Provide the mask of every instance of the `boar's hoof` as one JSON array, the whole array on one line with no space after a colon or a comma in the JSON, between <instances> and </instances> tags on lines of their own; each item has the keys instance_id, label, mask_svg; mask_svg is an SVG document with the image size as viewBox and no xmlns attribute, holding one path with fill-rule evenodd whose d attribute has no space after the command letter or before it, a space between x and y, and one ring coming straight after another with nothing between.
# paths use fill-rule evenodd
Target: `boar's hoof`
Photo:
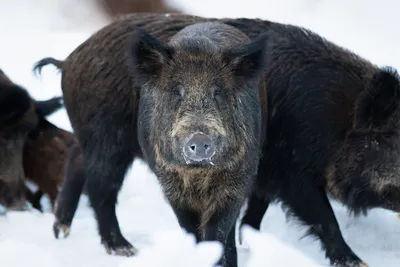
<instances>
[{"instance_id":1,"label":"boar's hoof","mask_svg":"<svg viewBox=\"0 0 400 267\"><path fill-rule=\"evenodd\" d=\"M130 257L133 256L138 253L138 250L134 247L127 241L125 241L126 243L125 245L119 246L112 246L106 242L102 242L102 243L106 250L108 254L113 255Z\"/></svg>"},{"instance_id":2,"label":"boar's hoof","mask_svg":"<svg viewBox=\"0 0 400 267\"><path fill-rule=\"evenodd\" d=\"M63 235L63 237L64 239L68 237L70 233L70 225L64 224L62 224L57 221L53 224L53 232L56 239L58 239L61 231Z\"/></svg>"},{"instance_id":3,"label":"boar's hoof","mask_svg":"<svg viewBox=\"0 0 400 267\"><path fill-rule=\"evenodd\" d=\"M185 156L188 160L188 162L202 162L206 161L206 162L210 161L215 152L215 145L211 138L206 135L207 134L199 133L194 133L185 144L183 148L183 151Z\"/></svg>"}]
</instances>

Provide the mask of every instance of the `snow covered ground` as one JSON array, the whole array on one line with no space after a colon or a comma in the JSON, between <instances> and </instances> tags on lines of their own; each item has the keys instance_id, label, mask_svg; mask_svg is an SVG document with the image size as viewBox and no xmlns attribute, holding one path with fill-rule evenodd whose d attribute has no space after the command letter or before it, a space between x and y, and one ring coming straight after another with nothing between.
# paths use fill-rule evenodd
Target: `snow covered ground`
<instances>
[{"instance_id":1,"label":"snow covered ground","mask_svg":"<svg viewBox=\"0 0 400 267\"><path fill-rule=\"evenodd\" d=\"M127 239L140 249L138 257L126 258L107 255L100 244L94 219L86 197L82 196L70 235L66 240L55 240L52 231L53 217L51 213L25 212L9 212L6 217L0 217L0 265L9 267L18 266L88 267L92 266L141 267L206 267L213 266L222 252L219 244L211 242L195 246L192 237L183 234L170 208L164 200L155 177L143 162L135 161L127 176L119 198L117 213L123 233ZM190 13L210 17L257 17L305 26L381 65L391 65L400 69L400 36L398 28L400 17L398 13L400 2L385 0L249 0L243 1L221 0L170 0ZM0 0L0 66L13 80L29 89L32 96L38 99L45 99L61 94L60 77L53 68L45 68L41 79L35 78L31 72L32 64L43 57L50 56L63 59L94 31L106 23L103 17L84 8L83 1L71 0L22 0L6 1ZM272 205L264 217L261 234L248 229L245 234L246 244L238 247L240 267L283 266L311 267L328 265L318 242L308 238L301 239L305 229L291 221L287 222L279 205ZM400 267L400 222L394 213L379 209L372 211L368 217L355 219L348 216L345 209L339 204L333 201L334 209L340 224L344 237L353 250L372 267ZM64 109L50 116L50 121L67 130L72 130Z\"/></svg>"}]
</instances>

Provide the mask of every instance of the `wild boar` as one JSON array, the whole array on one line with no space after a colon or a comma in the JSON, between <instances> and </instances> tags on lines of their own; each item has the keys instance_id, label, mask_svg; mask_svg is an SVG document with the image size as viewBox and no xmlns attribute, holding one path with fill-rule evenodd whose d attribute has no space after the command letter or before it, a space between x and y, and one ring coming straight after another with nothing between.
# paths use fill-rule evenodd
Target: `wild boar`
<instances>
[{"instance_id":1,"label":"wild boar","mask_svg":"<svg viewBox=\"0 0 400 267\"><path fill-rule=\"evenodd\" d=\"M116 217L110 217L110 212L115 213L115 200L126 170L121 164L126 168L133 159L133 152L140 153L140 148L144 148L144 157L158 176L182 227L195 234L199 240L219 240L226 246L225 255L221 261L226 266L237 266L234 224L240 208L251 188L252 181L256 174L262 133L262 110L266 110L266 94L260 83L265 65L265 38L261 37L253 42L244 34L233 27L221 24L208 24L186 28L166 45L144 31L133 28L132 55L125 60L135 80L119 89L131 92L142 92L139 125L135 125L131 114L136 108L128 108L132 103L132 97L120 99L123 93L111 87L101 94L79 90L87 101L101 101L101 107L108 110L93 113L91 109L81 110L82 114L77 114L75 108L76 98L71 96L73 88L63 85L65 105L83 152L88 195L97 215L102 241L109 253L114 252L121 255L131 255L136 251L118 230ZM97 138L91 134L102 129L107 124L107 130L101 138L110 158L98 155L99 146L87 145ZM166 129L151 128L160 123L159 118L175 120L167 124L169 134L158 140L153 139ZM108 114L95 125L101 128L90 130L91 138L85 136L90 126L100 114ZM165 117L155 118L155 113L148 108L158 104ZM140 143L131 148L127 145L137 139L133 130L138 127ZM151 80L151 86L146 81L155 75L160 70L160 80ZM115 99L113 105L108 107L103 97ZM80 102L80 107L99 106L93 103L87 105ZM151 99L151 91L157 89L158 94ZM172 101L177 108L168 112L170 108ZM151 131L151 140L144 136ZM152 111L152 117L146 115L147 111ZM104 168L99 177L99 166ZM95 93L98 97L86 97ZM63 84L66 76L63 69ZM106 144L113 140L119 143ZM120 177L114 174L121 170ZM175 78L167 76L175 73ZM108 132L115 127L116 132ZM261 109L261 101L265 107Z\"/></svg>"},{"instance_id":2,"label":"wild boar","mask_svg":"<svg viewBox=\"0 0 400 267\"><path fill-rule=\"evenodd\" d=\"M28 135L37 125L40 116L45 116L51 113L53 109L58 105L59 100L55 98L43 101L36 101L30 97L29 93L25 89L11 81L4 72L0 70L0 158L0 204L9 210L23 210L27 209L26 202L26 195L25 178L23 166L23 148Z\"/></svg>"},{"instance_id":3,"label":"wild boar","mask_svg":"<svg viewBox=\"0 0 400 267\"><path fill-rule=\"evenodd\" d=\"M56 204L56 220L53 227L54 233L57 238L60 230L69 232L80 193L89 176L112 180L116 179L117 183L123 180L126 170L135 157L143 157L136 137L137 124L138 93L137 88L132 89L131 72L127 65L118 62L126 63L132 33L138 25L142 25L144 30L152 32L154 36L162 41L168 41L170 37L186 26L197 22L206 21L208 19L192 16L179 16L172 13L168 16L153 14L142 14L127 17L121 20L111 24L97 32L71 53L65 61L60 61L53 58L45 58L35 64L34 71L40 72L43 66L51 64L62 70L62 88L69 118L75 134L83 150L82 156L85 160L85 165L90 165L89 170L85 170L82 176L79 171L80 166L73 167L75 161L71 160L72 176L66 177ZM104 217L111 222L107 225L102 225L99 229L106 240L114 239L108 243L114 243L113 247L125 246L128 242L122 236L116 216L114 205L120 186L113 188L114 193L110 196L107 188L99 187L99 194L109 195L110 199L101 199L101 206L97 207L96 218ZM261 26L265 26L263 21L259 21L259 25L255 25L253 20L233 20L226 20L233 24L239 24L255 38L260 32ZM102 107L101 113L92 108L97 105ZM166 25L157 21L160 17L165 18ZM125 125L128 120L133 125ZM73 177L73 173L77 173L79 177ZM124 105L118 105L114 103L124 103ZM103 117L105 113L107 117L105 121ZM111 123L105 127L103 123ZM104 167L96 168L97 164ZM100 87L102 93L97 93Z\"/></svg>"},{"instance_id":4,"label":"wild boar","mask_svg":"<svg viewBox=\"0 0 400 267\"><path fill-rule=\"evenodd\" d=\"M257 228L271 200L280 200L312 230L308 231L321 240L327 256L334 266L364 266L361 260L345 242L327 197L327 192L341 200L352 210L360 210L360 203L368 209L374 207L397 207L390 195L397 194L399 187L396 170L398 166L394 156L389 160L387 155L398 153L397 143L399 139L396 122L397 109L396 100L397 73L393 70L380 68L372 63L304 28L257 19L219 19L173 14L167 16L160 14L131 14L105 27L91 37L78 48L62 63L53 59L44 60L37 67L50 63L58 65L63 71L63 87L73 91L81 90L82 100L88 89L108 88L118 90L118 98L131 98L123 109L133 111L129 116L115 117L119 120L128 119L134 121L137 117L138 94L136 90L127 93L121 89L129 85L131 78L129 68L121 64L126 56L124 48L134 27L138 25L162 41L168 42L173 35L192 23L218 21L236 27L254 40L262 31L268 36L267 53L269 62L264 80L268 89L268 132L258 173L258 178L243 222ZM346 175L345 183L341 182L338 173L343 173L344 167L337 166L342 159L350 161L360 152L357 160L351 176ZM140 155L139 145L131 138L114 139L114 143L129 144L129 155ZM376 160L370 158L366 149L356 143L366 141L367 149L379 148ZM377 168L373 173L359 169L363 162ZM342 154L337 151L347 151L347 146L361 151L352 151L351 155ZM79 100L74 100L74 107L86 112L86 106L79 105ZM388 146L381 142L387 134L392 137ZM380 204L371 194L381 195ZM84 129L98 138L103 141L94 131ZM389 99L390 106L388 110L383 103ZM380 115L383 119L380 125L375 123ZM105 103L109 112L113 108L111 104ZM115 213L112 209L112 219L115 227ZM107 149L105 145L99 154L103 155ZM109 130L120 133L117 127ZM133 134L137 127L129 127ZM101 134L108 130L105 125ZM118 114L124 114L121 107ZM97 173L103 173L100 166ZM92 116L98 118L94 110ZM379 138L374 143L372 137ZM124 172L118 171L121 178ZM384 187L375 187L379 184Z\"/></svg>"},{"instance_id":5,"label":"wild boar","mask_svg":"<svg viewBox=\"0 0 400 267\"><path fill-rule=\"evenodd\" d=\"M397 71L390 67L379 67L346 49L340 47L310 31L296 27L276 24L269 32L271 65L267 68L266 77L275 77L265 81L269 92L269 108L268 140L265 144L255 187L242 223L259 229L262 218L271 201L278 200L308 228L308 233L318 237L332 266L367 266L345 242L327 196L332 196L347 206L354 215L365 213L370 209L379 207L400 212L400 104L400 80Z\"/></svg>"},{"instance_id":6,"label":"wild boar","mask_svg":"<svg viewBox=\"0 0 400 267\"><path fill-rule=\"evenodd\" d=\"M234 27L215 22L207 22L188 26L174 35L168 43L164 43L144 31L139 30L135 32L132 48L132 66L135 83L140 89L140 97L138 117L138 139L144 158L158 178L164 192L182 227L197 236L197 240L218 240L224 245L224 254L219 263L223 266L237 266L237 257L235 241L235 223L241 207L251 190L252 182L257 172L262 135L262 121L266 121L266 95L262 80L266 62L266 39L263 35L251 42L246 35ZM88 180L89 194L91 189L90 180Z\"/></svg>"},{"instance_id":7,"label":"wild boar","mask_svg":"<svg viewBox=\"0 0 400 267\"><path fill-rule=\"evenodd\" d=\"M62 185L64 180L64 167L68 151L76 142L74 135L71 132L61 129L42 117L41 117L35 129L30 132L24 145L23 158L23 165L26 178L38 186L39 190L31 197L33 206L41 211L40 202L42 194L46 193L49 197L53 208L59 189Z\"/></svg>"}]
</instances>

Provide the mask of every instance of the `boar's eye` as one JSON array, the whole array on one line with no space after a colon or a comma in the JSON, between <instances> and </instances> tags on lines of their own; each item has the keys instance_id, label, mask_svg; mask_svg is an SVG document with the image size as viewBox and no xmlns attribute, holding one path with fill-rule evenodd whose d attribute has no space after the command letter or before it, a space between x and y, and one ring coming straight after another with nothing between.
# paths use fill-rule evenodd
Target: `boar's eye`
<instances>
[{"instance_id":1,"label":"boar's eye","mask_svg":"<svg viewBox=\"0 0 400 267\"><path fill-rule=\"evenodd\" d=\"M221 89L217 88L214 90L214 97L221 94Z\"/></svg>"},{"instance_id":2,"label":"boar's eye","mask_svg":"<svg viewBox=\"0 0 400 267\"><path fill-rule=\"evenodd\" d=\"M182 85L179 85L175 86L172 90L172 94L173 92L174 96L181 98L183 98L184 94L184 87Z\"/></svg>"},{"instance_id":3,"label":"boar's eye","mask_svg":"<svg viewBox=\"0 0 400 267\"><path fill-rule=\"evenodd\" d=\"M221 89L217 86L213 86L212 89L212 94L214 98L215 98L221 95L222 93Z\"/></svg>"},{"instance_id":4,"label":"boar's eye","mask_svg":"<svg viewBox=\"0 0 400 267\"><path fill-rule=\"evenodd\" d=\"M223 100L223 97L224 95L220 87L216 86L213 86L212 89L212 95L215 100L218 104L222 104Z\"/></svg>"}]
</instances>

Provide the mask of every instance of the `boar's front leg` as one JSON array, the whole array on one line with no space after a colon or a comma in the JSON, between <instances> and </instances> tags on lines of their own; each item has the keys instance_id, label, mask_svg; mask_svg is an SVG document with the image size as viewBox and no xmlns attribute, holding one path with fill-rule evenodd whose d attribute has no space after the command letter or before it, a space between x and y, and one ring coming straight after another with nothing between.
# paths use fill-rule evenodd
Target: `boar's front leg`
<instances>
[{"instance_id":1,"label":"boar's front leg","mask_svg":"<svg viewBox=\"0 0 400 267\"><path fill-rule=\"evenodd\" d=\"M225 267L237 267L237 253L235 239L235 224L239 214L242 203L236 203L236 205L230 207L222 211L215 213L210 220L206 225L204 233L204 240L211 241L218 241L222 243L224 249L224 253L222 257L219 262L219 264Z\"/></svg>"},{"instance_id":2,"label":"boar's front leg","mask_svg":"<svg viewBox=\"0 0 400 267\"><path fill-rule=\"evenodd\" d=\"M179 208L172 205L172 208L177 218L179 224L181 228L182 228L189 233L193 234L195 237L197 242L200 242L201 240L200 236L198 232L198 228L200 221L199 222L199 217L196 213L183 208Z\"/></svg>"},{"instance_id":3,"label":"boar's front leg","mask_svg":"<svg viewBox=\"0 0 400 267\"><path fill-rule=\"evenodd\" d=\"M330 260L332 265L338 267L357 267L366 266L346 243L342 235L337 221L324 189L322 188L316 188L311 186L307 187L307 191L304 191L304 187L299 186L297 187L286 187L282 195L282 199L284 203L290 206L292 212L301 220L310 227L309 233L318 236L326 253L326 255Z\"/></svg>"}]
</instances>

